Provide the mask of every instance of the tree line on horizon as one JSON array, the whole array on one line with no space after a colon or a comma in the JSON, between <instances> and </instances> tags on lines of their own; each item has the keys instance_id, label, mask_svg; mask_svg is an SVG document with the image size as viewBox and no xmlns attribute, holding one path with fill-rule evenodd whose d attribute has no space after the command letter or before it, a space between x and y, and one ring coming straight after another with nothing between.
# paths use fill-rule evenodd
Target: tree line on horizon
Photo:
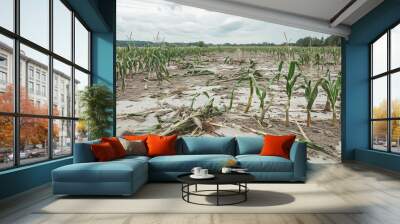
<instances>
[{"instance_id":1,"label":"tree line on horizon","mask_svg":"<svg viewBox=\"0 0 400 224\"><path fill-rule=\"evenodd\" d=\"M161 42L164 44L173 46L192 47L197 47L220 46L289 46L301 46L306 47L310 46L312 47L335 46L341 46L341 37L332 35L326 38L322 37L321 38L311 37L306 37L298 39L296 42L288 43L277 44L269 42L256 43L240 44L230 43L218 44L206 43L203 41L185 43L183 42L176 42L172 43L166 42ZM156 46L160 45L160 42L152 41L130 40L117 40L117 47L127 47L128 45L132 45L138 47L152 46Z\"/></svg>"}]
</instances>

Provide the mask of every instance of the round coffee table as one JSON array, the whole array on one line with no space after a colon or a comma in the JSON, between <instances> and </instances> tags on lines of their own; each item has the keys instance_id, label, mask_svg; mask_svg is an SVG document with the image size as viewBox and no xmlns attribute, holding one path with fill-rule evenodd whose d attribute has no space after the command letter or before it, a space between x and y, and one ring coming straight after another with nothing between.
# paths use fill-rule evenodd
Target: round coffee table
<instances>
[{"instance_id":1,"label":"round coffee table","mask_svg":"<svg viewBox=\"0 0 400 224\"><path fill-rule=\"evenodd\" d=\"M249 190L246 184L255 180L254 176L250 174L236 173L223 174L221 173L213 174L215 177L211 179L194 179L190 177L191 173L188 174L184 174L177 177L177 180L182 183L182 199L189 203L201 205L218 205L216 206L231 205L238 204L247 201L247 194ZM216 197L216 204L206 204L194 202L190 200L191 196ZM229 203L221 203L221 197L232 197L235 196L240 196L239 200ZM197 185L215 185L217 189L213 190L198 190ZM238 186L237 190L228 190L220 189L220 185L234 185ZM193 191L190 190L190 186L195 186L195 190ZM214 192L216 194L205 194L210 192Z\"/></svg>"}]
</instances>

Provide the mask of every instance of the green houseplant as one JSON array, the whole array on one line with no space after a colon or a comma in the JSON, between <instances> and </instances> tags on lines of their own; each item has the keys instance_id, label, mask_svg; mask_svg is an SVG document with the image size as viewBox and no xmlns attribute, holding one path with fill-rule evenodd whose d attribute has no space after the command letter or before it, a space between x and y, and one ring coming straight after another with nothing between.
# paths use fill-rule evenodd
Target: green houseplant
<instances>
[{"instance_id":1,"label":"green houseplant","mask_svg":"<svg viewBox=\"0 0 400 224\"><path fill-rule=\"evenodd\" d=\"M96 139L101 137L110 136L107 130L111 127L112 123L111 118L113 114L113 95L109 88L104 85L99 84L95 84L90 87L86 87L80 94L80 106L82 109L82 114L81 118L85 123L87 127L88 131L88 135L89 139Z\"/></svg>"}]
</instances>

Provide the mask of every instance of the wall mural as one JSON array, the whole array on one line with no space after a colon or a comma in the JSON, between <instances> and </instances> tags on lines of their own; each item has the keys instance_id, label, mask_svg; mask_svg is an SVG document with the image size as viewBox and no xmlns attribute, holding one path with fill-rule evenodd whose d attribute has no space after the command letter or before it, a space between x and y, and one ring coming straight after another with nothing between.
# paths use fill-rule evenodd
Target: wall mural
<instances>
[{"instance_id":1,"label":"wall mural","mask_svg":"<svg viewBox=\"0 0 400 224\"><path fill-rule=\"evenodd\" d=\"M153 1L149 3L119 0L117 8L118 41L117 58L117 134L122 135L126 133L155 133L165 135L169 134L226 136L276 134L296 134L299 140L308 142L310 160L319 162L340 160L340 115L341 61L340 38L326 35L208 11L161 1ZM213 20L222 22L215 24L206 20Z\"/></svg>"}]
</instances>

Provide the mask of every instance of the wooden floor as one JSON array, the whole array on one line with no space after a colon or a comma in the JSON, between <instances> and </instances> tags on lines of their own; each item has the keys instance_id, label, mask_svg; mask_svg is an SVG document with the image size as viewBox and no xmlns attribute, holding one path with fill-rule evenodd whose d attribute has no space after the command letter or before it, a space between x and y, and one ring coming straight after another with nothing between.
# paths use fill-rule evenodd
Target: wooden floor
<instances>
[{"instance_id":1,"label":"wooden floor","mask_svg":"<svg viewBox=\"0 0 400 224\"><path fill-rule=\"evenodd\" d=\"M302 223L306 224L321 223L359 223L400 224L400 175L358 164L333 164L329 165L313 164L310 167L308 182L318 183L347 201L363 201L367 206L363 208L361 213L353 214L150 214L37 214L33 212L40 206L54 200L49 186L44 186L34 190L0 202L0 223L5 223L9 224L14 223L42 224L59 223L77 223L92 224L96 223L113 224L181 224L217 224L221 223L238 224L269 223L267 224L282 223Z\"/></svg>"}]
</instances>

